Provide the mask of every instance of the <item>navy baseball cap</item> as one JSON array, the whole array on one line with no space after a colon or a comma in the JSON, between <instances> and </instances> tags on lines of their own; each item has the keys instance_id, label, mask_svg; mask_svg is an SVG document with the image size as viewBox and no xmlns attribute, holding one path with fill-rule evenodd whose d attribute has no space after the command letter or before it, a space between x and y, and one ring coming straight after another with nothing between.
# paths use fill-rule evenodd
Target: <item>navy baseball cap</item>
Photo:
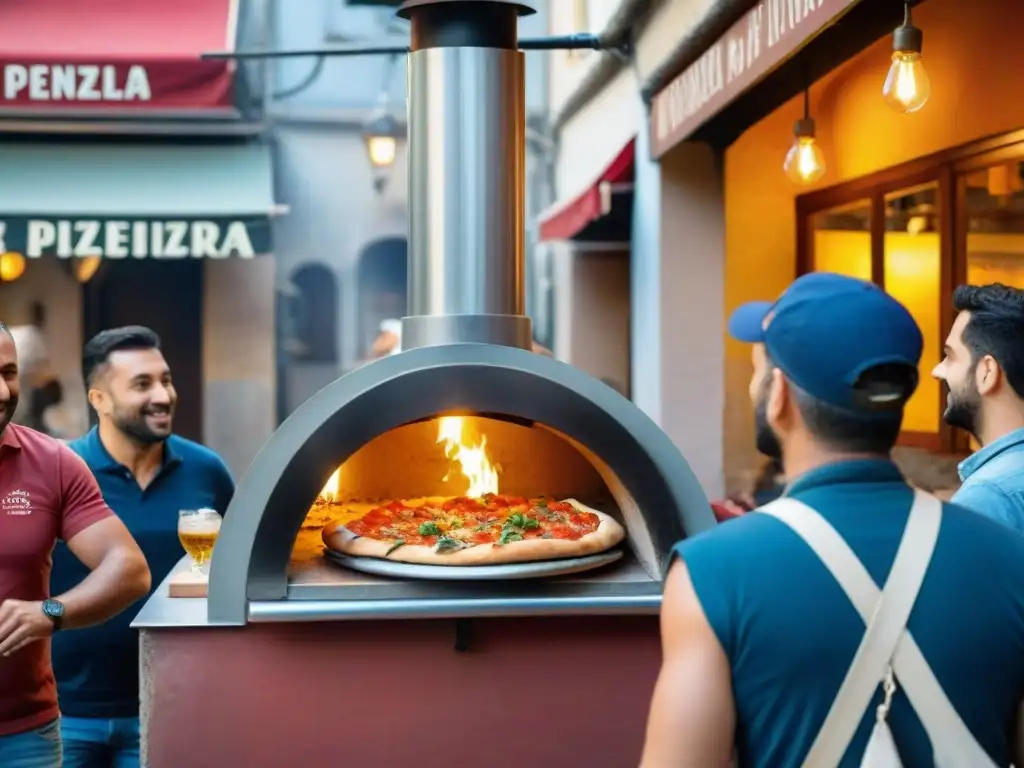
<instances>
[{"instance_id":1,"label":"navy baseball cap","mask_svg":"<svg viewBox=\"0 0 1024 768\"><path fill-rule=\"evenodd\" d=\"M897 411L915 391L917 380L901 391L865 390L860 378L869 369L882 365L905 365L916 373L922 354L923 338L917 323L902 304L872 283L838 274L820 272L806 275L796 280L775 302L759 301L741 305L730 317L727 330L734 339L750 343L763 343L774 364L795 384L814 398L848 410Z\"/></svg>"}]
</instances>

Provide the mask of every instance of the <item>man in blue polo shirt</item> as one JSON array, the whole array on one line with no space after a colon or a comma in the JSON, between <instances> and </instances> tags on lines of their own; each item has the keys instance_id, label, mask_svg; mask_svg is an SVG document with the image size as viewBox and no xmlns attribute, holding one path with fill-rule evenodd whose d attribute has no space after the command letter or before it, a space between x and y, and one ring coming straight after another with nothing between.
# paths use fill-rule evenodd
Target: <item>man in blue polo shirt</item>
<instances>
[{"instance_id":1,"label":"man in blue polo shirt","mask_svg":"<svg viewBox=\"0 0 1024 768\"><path fill-rule=\"evenodd\" d=\"M799 768L815 742L865 634L865 620L824 563L802 537L776 516L755 511L679 544L667 576L661 615L663 663L653 697L642 768L707 768L727 765L734 752L741 766ZM842 538L878 587L886 583L915 496L888 457L900 431L904 404L916 388L923 337L907 310L875 286L850 278L820 272L797 280L777 302L744 305L730 319L730 334L753 345L754 374L751 385L760 451L781 457L789 484L785 495L812 508ZM933 674L939 687L929 701L947 701L958 744L996 765L1024 764L1013 733L1024 690L1024 537L1007 536L1004 527L955 504L944 504L936 547L906 627L924 658L916 678ZM927 731L909 694L897 663L897 688L887 719L904 766L932 766L938 757L929 738L945 738L924 706ZM868 680L875 697L863 713L849 712L860 725L838 745L842 768L860 766L883 694L878 680Z\"/></svg>"},{"instance_id":2,"label":"man in blue polo shirt","mask_svg":"<svg viewBox=\"0 0 1024 768\"><path fill-rule=\"evenodd\" d=\"M212 508L224 514L235 487L225 463L211 450L171 433L177 397L168 366L160 350L160 339L153 331L138 325L102 331L84 346L83 373L90 403L98 415L99 425L70 446L92 469L104 498L138 542L150 566L154 590L184 555L177 536L178 512L182 509ZM104 625L54 638L52 656L60 704L65 768L129 768L139 765L139 722L138 637L130 625L137 611L128 611ZM54 553L52 589L60 591L82 579L84 567L60 544Z\"/></svg>"}]
</instances>

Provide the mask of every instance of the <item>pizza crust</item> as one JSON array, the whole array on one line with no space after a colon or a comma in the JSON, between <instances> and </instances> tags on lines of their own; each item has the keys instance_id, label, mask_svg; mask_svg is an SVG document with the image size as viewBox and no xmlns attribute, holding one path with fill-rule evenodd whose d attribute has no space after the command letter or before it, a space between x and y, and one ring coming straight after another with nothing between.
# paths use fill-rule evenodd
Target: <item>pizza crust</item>
<instances>
[{"instance_id":1,"label":"pizza crust","mask_svg":"<svg viewBox=\"0 0 1024 768\"><path fill-rule=\"evenodd\" d=\"M386 554L393 544L387 541L358 536L341 524L328 525L323 531L322 538L328 548L350 556L379 558L391 561L428 565L471 566L502 564L580 557L605 551L625 539L625 529L609 515L590 508L573 499L564 500L581 511L593 513L601 520L598 528L576 540L554 539L529 539L500 545L492 544L479 544L454 552L437 554L431 545L403 545L390 554Z\"/></svg>"}]
</instances>

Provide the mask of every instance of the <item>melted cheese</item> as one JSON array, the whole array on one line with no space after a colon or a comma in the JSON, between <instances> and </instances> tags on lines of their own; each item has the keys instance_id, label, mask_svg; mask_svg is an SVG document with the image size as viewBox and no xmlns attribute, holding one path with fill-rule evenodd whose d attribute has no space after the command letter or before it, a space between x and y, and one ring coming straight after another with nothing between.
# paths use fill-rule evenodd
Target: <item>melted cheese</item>
<instances>
[{"instance_id":1,"label":"melted cheese","mask_svg":"<svg viewBox=\"0 0 1024 768\"><path fill-rule=\"evenodd\" d=\"M465 542L470 541L473 535L473 530L466 528L458 528L453 530L449 530L446 535L454 539Z\"/></svg>"}]
</instances>

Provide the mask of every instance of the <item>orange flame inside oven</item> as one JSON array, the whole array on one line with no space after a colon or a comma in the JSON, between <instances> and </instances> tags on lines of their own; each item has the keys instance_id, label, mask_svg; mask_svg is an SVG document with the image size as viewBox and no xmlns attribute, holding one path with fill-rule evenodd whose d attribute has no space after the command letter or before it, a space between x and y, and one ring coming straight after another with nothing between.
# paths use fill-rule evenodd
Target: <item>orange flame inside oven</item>
<instances>
[{"instance_id":1,"label":"orange flame inside oven","mask_svg":"<svg viewBox=\"0 0 1024 768\"><path fill-rule=\"evenodd\" d=\"M327 503L332 503L337 500L339 492L341 467L338 467L332 474L320 493L317 500Z\"/></svg>"},{"instance_id":2,"label":"orange flame inside oven","mask_svg":"<svg viewBox=\"0 0 1024 768\"><path fill-rule=\"evenodd\" d=\"M465 495L472 497L480 497L487 493L498 494L500 467L491 462L486 451L486 437L481 434L479 444L471 444L464 436L465 419L459 416L439 417L437 444L443 444L447 457L459 466L460 471L469 481L469 487ZM450 472L442 479L446 481L450 478Z\"/></svg>"}]
</instances>

